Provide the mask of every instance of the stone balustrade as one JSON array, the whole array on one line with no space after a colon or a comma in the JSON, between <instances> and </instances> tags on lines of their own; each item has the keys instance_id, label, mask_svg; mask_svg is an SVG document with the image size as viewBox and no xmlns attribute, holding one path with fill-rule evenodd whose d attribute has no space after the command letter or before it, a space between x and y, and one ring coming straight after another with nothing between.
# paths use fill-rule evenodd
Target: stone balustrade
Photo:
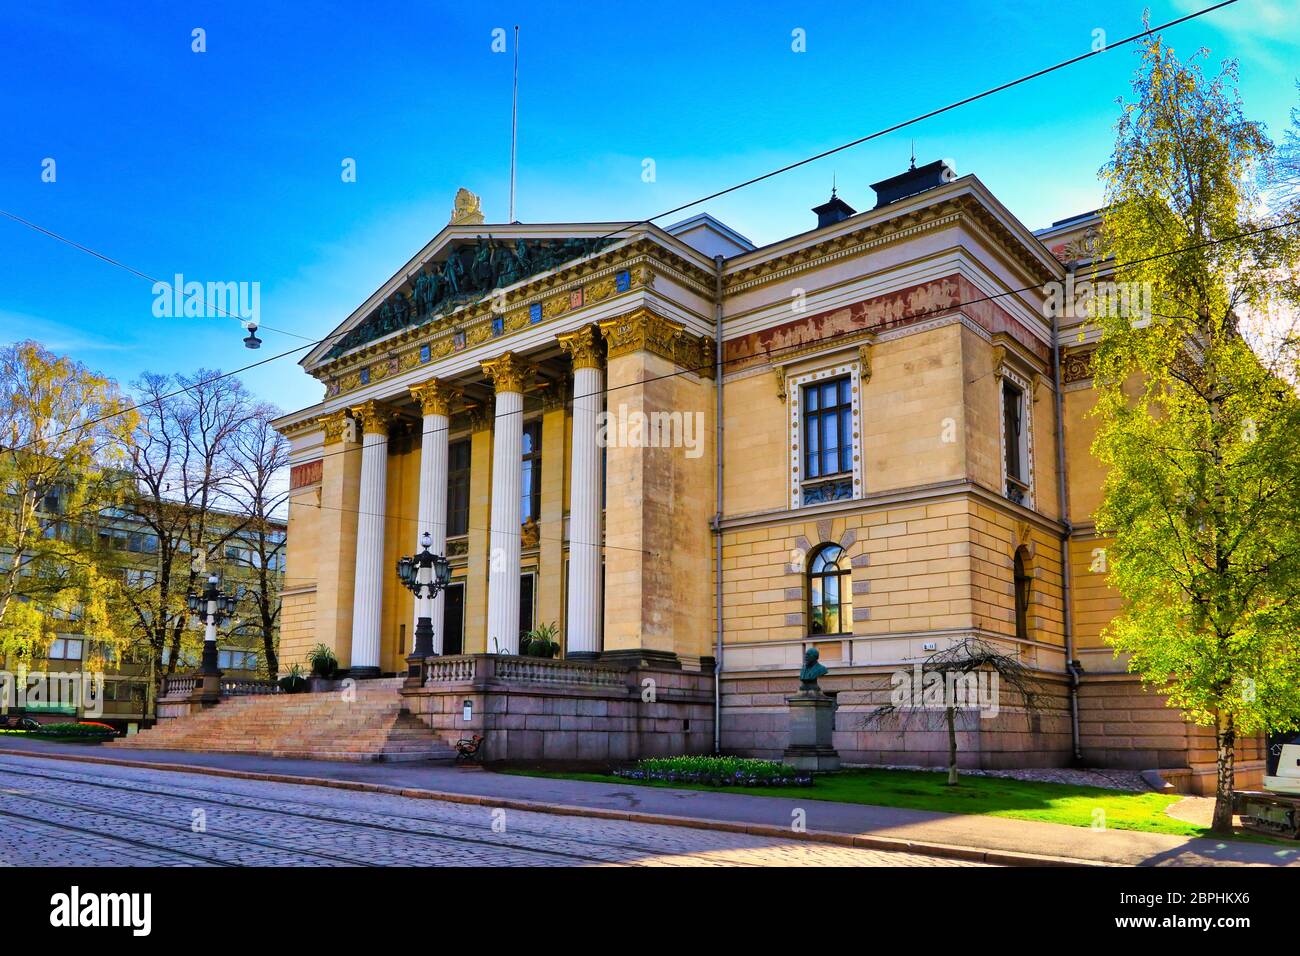
<instances>
[{"instance_id":1,"label":"stone balustrade","mask_svg":"<svg viewBox=\"0 0 1300 956\"><path fill-rule=\"evenodd\" d=\"M409 711L447 743L478 734L485 740L481 758L488 761L544 759L598 761L634 759L641 756L708 752L713 745L712 672L620 664L582 659L557 660L510 655L469 654L426 658L424 682L401 690Z\"/></svg>"},{"instance_id":2,"label":"stone balustrade","mask_svg":"<svg viewBox=\"0 0 1300 956\"><path fill-rule=\"evenodd\" d=\"M425 687L464 683L484 683L530 685L547 684L577 687L624 687L627 683L628 669L581 660L559 660L510 655L474 655L440 656L428 658L425 663L426 669Z\"/></svg>"},{"instance_id":3,"label":"stone balustrade","mask_svg":"<svg viewBox=\"0 0 1300 956\"><path fill-rule=\"evenodd\" d=\"M256 679L229 679L223 678L221 682L221 697L265 695L278 694L282 690L275 681Z\"/></svg>"}]
</instances>

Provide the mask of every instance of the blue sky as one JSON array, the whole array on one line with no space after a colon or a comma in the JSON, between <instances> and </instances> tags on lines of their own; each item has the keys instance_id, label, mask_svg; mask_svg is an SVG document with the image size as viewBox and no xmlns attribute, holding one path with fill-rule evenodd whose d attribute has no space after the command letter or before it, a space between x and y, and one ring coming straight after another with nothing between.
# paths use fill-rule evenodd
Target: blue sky
<instances>
[{"instance_id":1,"label":"blue sky","mask_svg":"<svg viewBox=\"0 0 1300 956\"><path fill-rule=\"evenodd\" d=\"M312 337L324 336L446 223L457 186L480 193L489 222L506 220L512 56L492 53L492 29L521 25L521 106L517 218L526 222L641 218L1086 50L1098 28L1112 41L1139 30L1143 3L1111 0L987 3L690 3L520 4L415 2L189 3L173 2L8 4L0 9L0 207L157 277L260 283L262 321ZM905 169L912 137L919 162L949 156L961 173L975 173L1031 228L1098 206L1096 171L1110 152L1117 96L1126 95L1136 59L1129 46L702 206L760 245L808 228L835 175L842 197L862 210L873 202L869 183ZM260 354L243 349L239 325L225 318L155 318L149 282L0 218L0 342L31 336L126 383L142 372L236 367L302 343L266 330ZM1208 45L1215 60L1238 57L1246 111L1280 138L1294 104L1300 63L1300 5L1290 0L1243 0L1166 35L1181 54ZM254 392L288 410L316 402L322 389L287 358L243 376ZM1156 23L1209 4L1210 0L1150 3ZM206 53L191 51L193 28L206 30ZM357 182L342 182L343 159L356 160ZM656 182L641 181L644 158L656 160ZM55 159L56 182L41 182L44 159ZM790 49L796 28L806 31L806 53Z\"/></svg>"}]
</instances>

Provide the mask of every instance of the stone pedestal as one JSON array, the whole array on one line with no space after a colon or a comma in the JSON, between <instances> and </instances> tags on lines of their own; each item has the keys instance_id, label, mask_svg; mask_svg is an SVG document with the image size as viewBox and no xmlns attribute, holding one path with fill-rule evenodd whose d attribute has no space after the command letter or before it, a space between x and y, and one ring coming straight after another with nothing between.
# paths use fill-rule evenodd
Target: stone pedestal
<instances>
[{"instance_id":1,"label":"stone pedestal","mask_svg":"<svg viewBox=\"0 0 1300 956\"><path fill-rule=\"evenodd\" d=\"M783 762L787 765L801 770L818 771L837 770L840 765L839 754L831 745L834 726L834 699L817 690L803 691L786 698L788 711L789 745L783 754Z\"/></svg>"}]
</instances>

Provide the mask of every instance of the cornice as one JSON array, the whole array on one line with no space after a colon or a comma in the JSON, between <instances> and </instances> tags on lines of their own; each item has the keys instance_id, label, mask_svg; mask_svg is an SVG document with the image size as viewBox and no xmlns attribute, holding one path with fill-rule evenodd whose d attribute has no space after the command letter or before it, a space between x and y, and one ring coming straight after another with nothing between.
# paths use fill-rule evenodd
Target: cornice
<instances>
[{"instance_id":1,"label":"cornice","mask_svg":"<svg viewBox=\"0 0 1300 956\"><path fill-rule=\"evenodd\" d=\"M724 293L731 295L815 269L929 232L954 225L971 224L979 229L1024 272L1038 282L1045 283L1057 277L1027 249L1016 234L1006 226L974 195L970 193L956 196L876 222L865 224L862 228L809 245L793 249L776 257L743 267L724 277Z\"/></svg>"}]
</instances>

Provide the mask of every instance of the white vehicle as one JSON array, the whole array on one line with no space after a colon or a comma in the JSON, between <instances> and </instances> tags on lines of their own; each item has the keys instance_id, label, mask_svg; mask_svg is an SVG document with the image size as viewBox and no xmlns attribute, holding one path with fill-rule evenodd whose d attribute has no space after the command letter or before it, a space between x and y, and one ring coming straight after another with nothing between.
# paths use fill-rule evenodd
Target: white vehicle
<instances>
[{"instance_id":1,"label":"white vehicle","mask_svg":"<svg viewBox=\"0 0 1300 956\"><path fill-rule=\"evenodd\" d=\"M1240 815L1243 826L1247 829L1272 835L1282 835L1300 839L1300 736L1281 745L1276 774L1264 776L1264 791L1234 791L1234 812Z\"/></svg>"}]
</instances>

